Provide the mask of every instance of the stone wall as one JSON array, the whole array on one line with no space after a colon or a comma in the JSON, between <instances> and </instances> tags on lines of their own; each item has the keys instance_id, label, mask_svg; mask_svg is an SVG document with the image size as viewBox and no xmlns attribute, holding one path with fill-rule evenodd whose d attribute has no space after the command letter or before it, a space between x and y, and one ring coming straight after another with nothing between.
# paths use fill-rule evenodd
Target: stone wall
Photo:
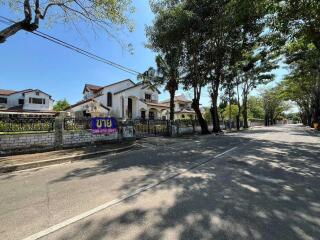
<instances>
[{"instance_id":1,"label":"stone wall","mask_svg":"<svg viewBox=\"0 0 320 240\"><path fill-rule=\"evenodd\" d=\"M25 134L6 134L0 135L0 154L3 153L15 153L32 151L41 150L46 150L53 149L55 144L55 134L53 133L27 133Z\"/></svg>"},{"instance_id":2,"label":"stone wall","mask_svg":"<svg viewBox=\"0 0 320 240\"><path fill-rule=\"evenodd\" d=\"M71 147L76 147L87 146L91 144L96 144L108 142L115 141L130 139L134 139L133 127L124 125L121 128L121 133L116 132L112 134L92 134L90 130L64 130L64 122L65 114L61 114L55 120L54 128L52 132L23 133L16 133L0 134L0 155L6 155L24 153L31 153L44 151L48 150L61 149Z\"/></svg>"},{"instance_id":3,"label":"stone wall","mask_svg":"<svg viewBox=\"0 0 320 240\"><path fill-rule=\"evenodd\" d=\"M77 146L85 145L89 143L91 144L108 141L114 141L119 139L118 133L107 135L96 135L91 133L90 131L83 130L81 131L65 131L63 134L63 145L64 147Z\"/></svg>"},{"instance_id":4,"label":"stone wall","mask_svg":"<svg viewBox=\"0 0 320 240\"><path fill-rule=\"evenodd\" d=\"M192 134L193 132L193 127L180 127L179 130L179 134L183 134L181 135L186 134Z\"/></svg>"}]
</instances>

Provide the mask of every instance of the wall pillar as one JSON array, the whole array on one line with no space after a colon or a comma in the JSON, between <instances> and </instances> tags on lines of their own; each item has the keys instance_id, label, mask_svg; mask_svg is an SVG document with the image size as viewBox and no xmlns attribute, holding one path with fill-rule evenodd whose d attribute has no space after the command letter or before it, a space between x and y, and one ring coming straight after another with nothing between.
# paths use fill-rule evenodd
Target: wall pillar
<instances>
[{"instance_id":1,"label":"wall pillar","mask_svg":"<svg viewBox=\"0 0 320 240\"><path fill-rule=\"evenodd\" d=\"M59 117L58 115L55 119L54 129L55 137L54 145L56 149L62 149L63 147L63 143L64 125L64 120L67 115L67 113L65 112L60 112Z\"/></svg>"}]
</instances>

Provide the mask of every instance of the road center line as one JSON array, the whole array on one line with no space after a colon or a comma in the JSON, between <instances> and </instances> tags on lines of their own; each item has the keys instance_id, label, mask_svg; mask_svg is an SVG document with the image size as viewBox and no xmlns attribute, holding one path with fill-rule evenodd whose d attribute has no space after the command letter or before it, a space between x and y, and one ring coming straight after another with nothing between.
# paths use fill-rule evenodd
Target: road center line
<instances>
[{"instance_id":1,"label":"road center line","mask_svg":"<svg viewBox=\"0 0 320 240\"><path fill-rule=\"evenodd\" d=\"M188 168L184 170L177 172L179 173L172 174L161 180L157 182L146 186L135 191L125 195L121 197L105 203L97 207L76 216L66 220L58 224L52 226L44 230L23 239L24 240L35 240L41 238L61 229L67 226L77 222L94 214L106 209L110 207L118 204L132 197L157 186L167 181L185 173L191 170L201 166L219 157L236 149L238 147L234 147L230 149L202 162L195 164Z\"/></svg>"}]
</instances>

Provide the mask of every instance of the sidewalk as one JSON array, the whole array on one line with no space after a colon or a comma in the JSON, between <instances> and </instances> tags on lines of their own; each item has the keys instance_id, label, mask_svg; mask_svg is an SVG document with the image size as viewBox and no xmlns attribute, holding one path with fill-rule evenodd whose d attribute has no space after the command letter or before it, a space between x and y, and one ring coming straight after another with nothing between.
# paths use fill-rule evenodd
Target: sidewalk
<instances>
[{"instance_id":1,"label":"sidewalk","mask_svg":"<svg viewBox=\"0 0 320 240\"><path fill-rule=\"evenodd\" d=\"M10 156L0 157L0 173L5 173L22 170L46 166L56 164L67 162L72 162L73 160L77 160L96 156L109 154L121 152L133 149L137 145L133 142L127 142L123 143L109 143L105 145L98 145L79 148L65 149L56 151L52 151L40 153L30 154L26 154Z\"/></svg>"}]
</instances>

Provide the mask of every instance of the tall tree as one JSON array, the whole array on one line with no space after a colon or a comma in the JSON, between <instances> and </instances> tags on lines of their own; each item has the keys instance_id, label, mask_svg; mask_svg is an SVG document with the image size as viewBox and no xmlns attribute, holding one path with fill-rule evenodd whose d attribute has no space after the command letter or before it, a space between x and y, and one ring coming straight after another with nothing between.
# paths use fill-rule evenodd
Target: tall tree
<instances>
[{"instance_id":1,"label":"tall tree","mask_svg":"<svg viewBox=\"0 0 320 240\"><path fill-rule=\"evenodd\" d=\"M56 111L63 111L69 107L70 106L69 102L65 99L64 99L57 101L53 107L53 110Z\"/></svg>"},{"instance_id":2,"label":"tall tree","mask_svg":"<svg viewBox=\"0 0 320 240\"><path fill-rule=\"evenodd\" d=\"M193 93L193 97L192 106L197 116L197 120L199 121L203 134L209 133L207 123L203 117L200 108L200 101L202 89L207 83L207 77L208 73L205 67L205 61L203 52L205 49L205 37L201 29L205 23L198 17L197 8L198 4L191 0L177 1L160 1L162 0L152 2L152 7L156 17L152 27L147 28L147 34L152 47L159 52L166 55L174 49L179 53L180 57L181 68L183 72L183 79L182 83L185 89L192 89Z\"/></svg>"},{"instance_id":3,"label":"tall tree","mask_svg":"<svg viewBox=\"0 0 320 240\"><path fill-rule=\"evenodd\" d=\"M29 0L24 0L22 5L18 0L9 0L8 6L15 10L21 11L24 15L23 19L12 24L6 28L0 31L0 43L4 43L6 39L20 31L24 30L32 32L38 29L41 21L47 19L54 21L69 22L75 24L79 22L84 22L95 28L100 28L112 36L113 25L119 25L127 27L130 31L134 29L131 22L126 15L134 10L131 5L131 0L104 0L100 1L80 0L51 0L47 1L41 0L36 0L32 2Z\"/></svg>"},{"instance_id":4,"label":"tall tree","mask_svg":"<svg viewBox=\"0 0 320 240\"><path fill-rule=\"evenodd\" d=\"M170 109L170 120L173 121L174 119L174 102L175 94L178 89L181 79L181 74L179 64L179 56L171 52L171 54L167 54L163 56L157 54L156 60L157 68L156 70L151 67L145 72L137 78L141 79L151 86L151 88L155 88L159 86L165 86L165 90L169 91L170 97L170 103L169 101Z\"/></svg>"},{"instance_id":5,"label":"tall tree","mask_svg":"<svg viewBox=\"0 0 320 240\"><path fill-rule=\"evenodd\" d=\"M290 106L284 101L281 95L281 88L280 86L276 86L276 87L269 89L264 90L262 94L263 105L265 113L265 125L267 126L276 124L276 121L278 117L286 111L289 110Z\"/></svg>"},{"instance_id":6,"label":"tall tree","mask_svg":"<svg viewBox=\"0 0 320 240\"><path fill-rule=\"evenodd\" d=\"M248 51L244 60L244 64L242 70L241 78L242 96L242 114L244 122L244 128L248 128L248 107L247 105L248 101L248 97L251 91L261 84L266 84L274 79L274 74L271 72L278 67L277 62L276 55L273 53L269 53L262 48L258 49L253 48L249 53Z\"/></svg>"},{"instance_id":7,"label":"tall tree","mask_svg":"<svg viewBox=\"0 0 320 240\"><path fill-rule=\"evenodd\" d=\"M319 16L320 8L320 1L314 0L299 1L295 0L282 1L278 0L269 0L272 4L273 14L269 18L270 26L275 35L276 35L285 43L284 54L292 70L290 78L294 77L294 78L298 79L302 77L306 80L315 80L312 97L310 100L313 122L320 122L320 39L320 20ZM309 119L308 124L310 124L310 113L305 109L305 117ZM290 51L293 47L294 51Z\"/></svg>"},{"instance_id":8,"label":"tall tree","mask_svg":"<svg viewBox=\"0 0 320 240\"><path fill-rule=\"evenodd\" d=\"M289 41L303 37L309 43L313 43L320 52L320 20L319 16L320 8L320 1L316 0L288 0L284 1L280 0L270 0L271 4L270 5L274 15L270 15L270 23L274 30L279 31L284 38Z\"/></svg>"},{"instance_id":9,"label":"tall tree","mask_svg":"<svg viewBox=\"0 0 320 240\"><path fill-rule=\"evenodd\" d=\"M179 8L166 8L168 3L170 6L171 1L164 3L161 1L156 1L151 3L152 9L156 16L152 26L146 27L146 32L149 42L147 46L160 54L156 57L157 71L157 77L152 81L156 84L165 85L165 89L169 91L170 97L170 120L174 120L174 101L175 93L178 89L180 80L182 73L181 61L182 57L182 47L180 43L181 36L180 23L175 16L179 16Z\"/></svg>"},{"instance_id":10,"label":"tall tree","mask_svg":"<svg viewBox=\"0 0 320 240\"><path fill-rule=\"evenodd\" d=\"M213 8L214 17L210 17L208 24L211 30L208 34L208 62L210 70L210 77L209 84L211 88L212 116L214 126L213 131L215 132L220 131L218 114L217 109L217 101L219 93L219 88L221 85L225 86L231 83L235 88L239 88L242 80L240 75L253 64L251 63L245 63L245 54L254 48L256 43L263 31L265 26L264 18L266 14L266 1L237 0L233 1L210 1L211 10ZM237 118L238 128L241 110L240 97L238 100L239 113ZM244 65L244 63L249 65Z\"/></svg>"},{"instance_id":11,"label":"tall tree","mask_svg":"<svg viewBox=\"0 0 320 240\"><path fill-rule=\"evenodd\" d=\"M286 63L290 65L291 70L290 74L286 77L282 84L283 95L287 100L291 100L297 103L302 113L303 122L307 125L312 126L312 122L319 122L320 114L320 67L319 69L320 61L320 52L315 48L314 44L309 44L303 39L299 39L287 45L286 50Z\"/></svg>"}]
</instances>

